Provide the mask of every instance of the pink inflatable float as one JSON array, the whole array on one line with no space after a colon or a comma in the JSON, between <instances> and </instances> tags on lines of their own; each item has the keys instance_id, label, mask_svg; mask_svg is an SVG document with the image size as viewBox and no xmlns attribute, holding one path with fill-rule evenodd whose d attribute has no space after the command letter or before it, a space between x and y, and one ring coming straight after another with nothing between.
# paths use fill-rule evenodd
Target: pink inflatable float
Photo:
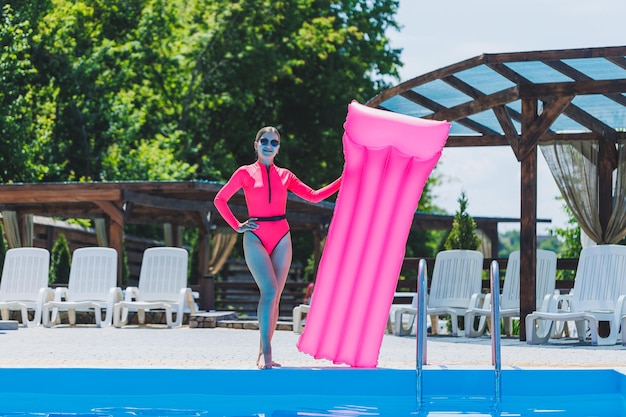
<instances>
[{"instance_id":1,"label":"pink inflatable float","mask_svg":"<svg viewBox=\"0 0 626 417\"><path fill-rule=\"evenodd\" d=\"M345 162L342 182L317 275L314 294L304 330L298 342L298 349L317 358L322 358L356 367L376 367L380 348L404 255L406 243L413 217L426 181L440 157L449 133L450 123L431 121L371 108L353 101L349 106L343 139Z\"/></svg>"}]
</instances>

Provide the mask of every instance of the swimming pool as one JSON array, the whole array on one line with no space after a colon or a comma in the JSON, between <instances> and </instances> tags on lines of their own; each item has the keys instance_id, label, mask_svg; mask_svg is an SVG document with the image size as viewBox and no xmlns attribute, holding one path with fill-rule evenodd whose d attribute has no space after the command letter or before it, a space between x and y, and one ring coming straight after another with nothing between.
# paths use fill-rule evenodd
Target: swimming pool
<instances>
[{"instance_id":1,"label":"swimming pool","mask_svg":"<svg viewBox=\"0 0 626 417\"><path fill-rule=\"evenodd\" d=\"M487 368L446 368L430 366L424 369L423 406L418 412L416 405L416 372L411 370L328 368L286 368L267 371L249 370L97 369L57 369L9 368L1 369L0 416L115 416L293 417L298 416L338 417L473 416L611 417L626 416L626 374L609 369L502 369L502 400L498 407L494 406L494 372Z\"/></svg>"}]
</instances>

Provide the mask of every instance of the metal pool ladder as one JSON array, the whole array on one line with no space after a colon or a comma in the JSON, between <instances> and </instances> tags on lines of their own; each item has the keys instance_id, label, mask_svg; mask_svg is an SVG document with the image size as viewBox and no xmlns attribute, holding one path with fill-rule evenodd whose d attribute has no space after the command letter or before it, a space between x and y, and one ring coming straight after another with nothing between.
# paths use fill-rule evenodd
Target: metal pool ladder
<instances>
[{"instance_id":1,"label":"metal pool ladder","mask_svg":"<svg viewBox=\"0 0 626 417\"><path fill-rule=\"evenodd\" d=\"M427 335L426 328L426 304L427 282L427 265L425 259L420 259L418 267L417 292L417 322L416 341L417 345L416 362L416 371L417 375L416 394L417 406L418 410L422 407L423 395L422 389L423 375L423 365L427 364L427 358L426 339ZM491 327L492 363L494 367L495 384L494 391L494 402L496 406L499 406L501 399L501 353L500 308L499 267L497 261L493 260L490 266L491 312Z\"/></svg>"}]
</instances>

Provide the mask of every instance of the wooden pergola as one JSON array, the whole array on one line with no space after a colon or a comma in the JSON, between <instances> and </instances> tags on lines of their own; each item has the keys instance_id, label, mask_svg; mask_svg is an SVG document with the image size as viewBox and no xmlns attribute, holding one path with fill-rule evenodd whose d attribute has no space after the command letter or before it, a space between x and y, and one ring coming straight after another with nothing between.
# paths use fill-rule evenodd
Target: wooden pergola
<instances>
[{"instance_id":1,"label":"wooden pergola","mask_svg":"<svg viewBox=\"0 0 626 417\"><path fill-rule=\"evenodd\" d=\"M521 309L520 338L525 341L525 322L523 318L535 309L536 230L537 216L537 145L542 142L576 140L598 141L599 147L598 163L599 215L602 231L606 231L612 207L612 176L618 160L616 144L626 139L626 46L493 54L484 54L417 77L386 90L368 102L369 106L423 118L452 121L452 128L446 147L484 146L509 146L520 163L521 175L521 258L520 305Z\"/></svg>"},{"instance_id":2,"label":"wooden pergola","mask_svg":"<svg viewBox=\"0 0 626 417\"><path fill-rule=\"evenodd\" d=\"M19 231L24 246L31 246L26 240L25 219L27 215L35 215L68 219L103 219L106 226L106 239L109 246L122 253L124 227L128 224L171 225L172 242L182 242L181 228L198 228L200 236L199 240L197 273L199 278L207 274L209 240L216 227L228 227L214 207L213 200L222 185L216 182L196 181L165 182L151 181L130 181L122 182L0 184L0 211L16 212ZM310 203L290 194L287 205L287 218L293 230L310 230L314 236L316 261L321 257L321 242L332 217L335 204L330 202ZM412 229L446 230L451 228L453 216L417 212L414 217ZM516 218L475 217L476 224L493 242L497 242L497 228L499 223L518 222ZM243 219L247 214L243 192L238 192L229 203L235 215ZM118 266L118 284L121 285L122 269L121 262ZM497 257L497 243L492 249L492 257Z\"/></svg>"},{"instance_id":3,"label":"wooden pergola","mask_svg":"<svg viewBox=\"0 0 626 417\"><path fill-rule=\"evenodd\" d=\"M226 225L216 211L212 201L222 185L214 182L198 181L163 182L151 181L123 182L57 183L0 184L0 211L11 211L17 213L20 235L25 243L24 219L28 214L61 218L105 219L108 245L122 253L124 227L128 224L171 225L172 242L182 242L181 227L199 228L199 252L197 271L201 276L207 271L209 239L212 231L217 227ZM332 215L333 204L323 202L314 205L291 195L288 201L288 219L293 229L309 229L317 231L320 225L328 224ZM243 194L239 193L231 199L231 206L235 214L245 217L247 213ZM118 266L118 283L121 284L121 262Z\"/></svg>"}]
</instances>

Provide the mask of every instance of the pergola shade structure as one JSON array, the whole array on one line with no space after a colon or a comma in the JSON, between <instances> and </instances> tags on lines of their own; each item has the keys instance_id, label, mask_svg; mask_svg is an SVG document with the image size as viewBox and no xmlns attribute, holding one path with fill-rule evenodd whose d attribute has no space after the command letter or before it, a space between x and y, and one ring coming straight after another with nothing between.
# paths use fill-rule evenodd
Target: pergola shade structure
<instances>
[{"instance_id":1,"label":"pergola shade structure","mask_svg":"<svg viewBox=\"0 0 626 417\"><path fill-rule=\"evenodd\" d=\"M123 181L123 182L0 184L0 210L5 231L11 247L32 245L33 237L25 218L34 215L62 218L76 218L91 219L102 224L98 239L103 245L112 247L122 253L124 227L129 224L170 225L172 245L177 246L182 237L180 228L195 228L200 231L197 272L200 277L212 272L209 253L211 238L217 228L231 230L214 207L213 200L222 183L199 181ZM316 266L321 256L322 240L333 214L334 203L328 202L310 203L290 193L287 203L287 218L293 230L309 230L313 232ZM450 229L454 216L416 212L412 226L413 229ZM476 223L492 241L497 241L497 223L520 221L515 218L495 218L475 217ZM234 213L242 219L248 217L243 193L239 192L233 196L229 203ZM121 262L118 266L118 281L121 286ZM497 244L492 250L492 257L497 256ZM12 217L13 222L8 221L8 217Z\"/></svg>"},{"instance_id":2,"label":"pergola shade structure","mask_svg":"<svg viewBox=\"0 0 626 417\"><path fill-rule=\"evenodd\" d=\"M521 164L521 269L520 294L521 320L520 338L525 338L524 317L535 309L535 268L537 208L537 147L541 146L558 186L584 232L598 243L612 243L622 238L626 232L624 220L626 171L622 149L626 136L626 46L493 54L484 54L417 77L386 90L368 102L369 106L427 119L452 121L447 147L482 146L509 146ZM572 151L564 152L561 147L569 143Z\"/></svg>"}]
</instances>

